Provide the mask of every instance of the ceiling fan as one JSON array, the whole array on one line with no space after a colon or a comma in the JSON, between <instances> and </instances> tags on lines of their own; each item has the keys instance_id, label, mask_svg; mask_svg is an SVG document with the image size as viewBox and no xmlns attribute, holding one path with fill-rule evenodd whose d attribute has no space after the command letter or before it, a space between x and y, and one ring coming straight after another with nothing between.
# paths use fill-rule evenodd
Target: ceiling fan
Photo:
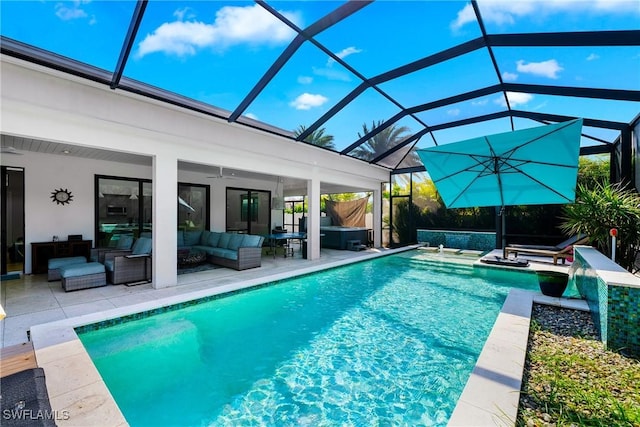
<instances>
[{"instance_id":1,"label":"ceiling fan","mask_svg":"<svg viewBox=\"0 0 640 427\"><path fill-rule=\"evenodd\" d=\"M219 171L218 175L211 176L207 176L207 178L214 179L235 179L235 173L233 172L229 173L231 174L225 175L223 172L223 167L219 167Z\"/></svg>"},{"instance_id":2,"label":"ceiling fan","mask_svg":"<svg viewBox=\"0 0 640 427\"><path fill-rule=\"evenodd\" d=\"M0 153L3 154L8 154L21 155L24 153L19 152L15 147L9 146L4 146L0 149Z\"/></svg>"}]
</instances>

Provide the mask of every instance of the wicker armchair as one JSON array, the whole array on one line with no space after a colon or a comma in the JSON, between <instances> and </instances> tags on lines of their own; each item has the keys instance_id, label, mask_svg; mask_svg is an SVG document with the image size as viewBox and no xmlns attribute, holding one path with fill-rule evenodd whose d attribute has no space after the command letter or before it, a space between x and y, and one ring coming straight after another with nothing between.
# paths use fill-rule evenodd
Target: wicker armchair
<instances>
[{"instance_id":1,"label":"wicker armchair","mask_svg":"<svg viewBox=\"0 0 640 427\"><path fill-rule=\"evenodd\" d=\"M110 257L130 254L133 243L133 236L128 234L122 234L112 236L112 242L108 247L94 248L91 249L91 253L90 260L93 262L98 262L103 264L106 258L106 254L112 252Z\"/></svg>"},{"instance_id":2,"label":"wicker armchair","mask_svg":"<svg viewBox=\"0 0 640 427\"><path fill-rule=\"evenodd\" d=\"M107 273L107 278L110 283L114 284L123 284L143 281L147 282L151 281L152 276L151 255L152 240L146 237L142 237L137 240L130 251L110 251L104 253L105 258L104 263Z\"/></svg>"}]
</instances>

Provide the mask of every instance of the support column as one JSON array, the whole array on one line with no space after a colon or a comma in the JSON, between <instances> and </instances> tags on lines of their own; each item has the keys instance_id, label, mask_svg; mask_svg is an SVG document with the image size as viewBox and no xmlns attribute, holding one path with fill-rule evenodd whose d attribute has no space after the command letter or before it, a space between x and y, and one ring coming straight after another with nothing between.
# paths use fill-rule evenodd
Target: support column
<instances>
[{"instance_id":1,"label":"support column","mask_svg":"<svg viewBox=\"0 0 640 427\"><path fill-rule=\"evenodd\" d=\"M312 178L307 181L308 210L307 217L307 259L310 260L320 259L320 180L318 176L318 170L315 166L312 171Z\"/></svg>"},{"instance_id":2,"label":"support column","mask_svg":"<svg viewBox=\"0 0 640 427\"><path fill-rule=\"evenodd\" d=\"M152 256L153 274L153 287L158 289L177 285L177 199L178 161L176 156L170 152L160 151L153 159L153 248Z\"/></svg>"},{"instance_id":3,"label":"support column","mask_svg":"<svg viewBox=\"0 0 640 427\"><path fill-rule=\"evenodd\" d=\"M373 190L373 225L374 243L374 247L378 248L382 246L382 193L381 189Z\"/></svg>"}]
</instances>

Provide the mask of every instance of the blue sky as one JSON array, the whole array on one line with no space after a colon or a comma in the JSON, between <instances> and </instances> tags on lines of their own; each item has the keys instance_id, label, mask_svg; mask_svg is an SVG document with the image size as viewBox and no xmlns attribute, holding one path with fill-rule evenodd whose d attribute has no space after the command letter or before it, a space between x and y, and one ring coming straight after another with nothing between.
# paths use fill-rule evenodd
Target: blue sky
<instances>
[{"instance_id":1,"label":"blue sky","mask_svg":"<svg viewBox=\"0 0 640 427\"><path fill-rule=\"evenodd\" d=\"M291 41L295 33L253 2L200 1L182 2L150 0L125 72L125 76L232 111ZM481 36L480 30L468 1L377 1L317 36L317 40L367 78ZM2 35L109 70L115 68L135 1L2 1ZM244 113L251 117L290 131L313 122L362 82L360 78L311 44L306 42ZM504 82L640 90L640 51L639 47L587 48L495 48L495 54ZM611 0L497 1L477 1L488 33L511 33L640 29L640 2ZM481 50L380 85L381 89L406 108L499 83L486 50ZM590 100L510 93L511 108L627 122L640 112L638 103ZM335 136L338 150L350 145L362 130L362 124L387 119L399 111L398 107L374 90L369 90L324 125L327 133ZM497 94L417 114L429 126L505 109L503 96ZM268 3L302 29L342 4L334 1L276 1ZM437 143L447 143L489 133L510 131L509 119L435 133ZM422 125L409 117L398 124L418 131ZM539 125L528 120L516 120L518 128ZM420 147L433 145L431 137L421 140ZM611 139L611 133L593 133Z\"/></svg>"}]
</instances>

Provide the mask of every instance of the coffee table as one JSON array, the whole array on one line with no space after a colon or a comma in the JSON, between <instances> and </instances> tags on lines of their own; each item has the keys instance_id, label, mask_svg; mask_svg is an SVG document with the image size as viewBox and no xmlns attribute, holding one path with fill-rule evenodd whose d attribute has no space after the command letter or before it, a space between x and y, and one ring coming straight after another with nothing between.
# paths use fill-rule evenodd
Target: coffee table
<instances>
[{"instance_id":1,"label":"coffee table","mask_svg":"<svg viewBox=\"0 0 640 427\"><path fill-rule=\"evenodd\" d=\"M195 266L203 263L206 261L207 255L206 253L202 251L185 249L179 249L177 255L177 263L179 268L186 268Z\"/></svg>"}]
</instances>

